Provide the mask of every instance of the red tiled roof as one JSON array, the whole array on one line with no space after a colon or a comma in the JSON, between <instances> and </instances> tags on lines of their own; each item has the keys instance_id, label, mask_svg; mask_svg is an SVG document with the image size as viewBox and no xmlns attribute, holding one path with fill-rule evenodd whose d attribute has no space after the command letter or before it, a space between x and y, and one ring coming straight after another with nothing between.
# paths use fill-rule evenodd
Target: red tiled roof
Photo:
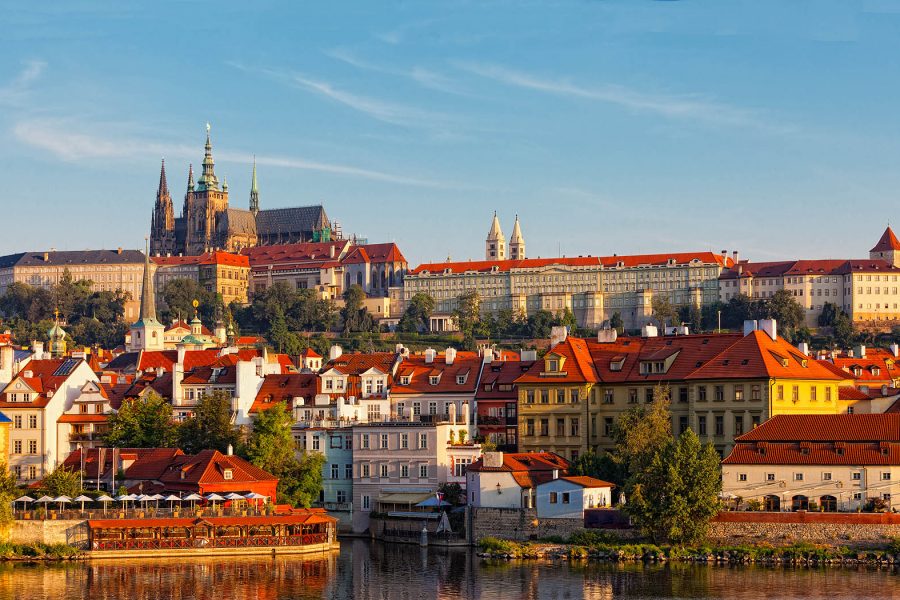
<instances>
[{"instance_id":1,"label":"red tiled roof","mask_svg":"<svg viewBox=\"0 0 900 600\"><path fill-rule=\"evenodd\" d=\"M747 433L737 437L735 441L748 442L765 441L769 442L796 441L824 442L842 441L846 442L857 441L885 441L900 442L900 414L837 414L821 415L800 414L796 415L776 415Z\"/></svg>"},{"instance_id":2,"label":"red tiled roof","mask_svg":"<svg viewBox=\"0 0 900 600\"><path fill-rule=\"evenodd\" d=\"M900 443L892 442L877 443L873 442L855 442L847 443L839 442L838 444L828 443L767 443L759 444L738 442L727 457L722 461L722 465L764 464L791 465L900 465Z\"/></svg>"},{"instance_id":3,"label":"red tiled roof","mask_svg":"<svg viewBox=\"0 0 900 600\"><path fill-rule=\"evenodd\" d=\"M832 371L822 366L815 360L805 356L781 338L774 340L765 332L756 330L741 338L732 345L686 377L691 380L704 379L757 378L813 379L818 380L836 381L842 379Z\"/></svg>"},{"instance_id":4,"label":"red tiled roof","mask_svg":"<svg viewBox=\"0 0 900 600\"><path fill-rule=\"evenodd\" d=\"M877 243L869 252L882 252L894 250L900 250L900 241L895 235L890 226L888 226Z\"/></svg>"},{"instance_id":5,"label":"red tiled roof","mask_svg":"<svg viewBox=\"0 0 900 600\"><path fill-rule=\"evenodd\" d=\"M60 423L89 423L106 422L109 416L105 414L85 414L75 413L73 414L64 414L60 416L57 422Z\"/></svg>"},{"instance_id":6,"label":"red tiled roof","mask_svg":"<svg viewBox=\"0 0 900 600\"><path fill-rule=\"evenodd\" d=\"M496 361L482 366L479 386L475 394L475 400L479 403L493 401L516 401L518 396L516 380L533 365L533 361L524 362L516 360L508 360L506 361ZM499 389L501 385L509 385L512 389L504 391Z\"/></svg>"},{"instance_id":7,"label":"red tiled roof","mask_svg":"<svg viewBox=\"0 0 900 600\"><path fill-rule=\"evenodd\" d=\"M205 485L220 483L237 484L250 484L263 481L278 481L275 476L239 457L232 455L226 455L214 450L205 450L195 455L181 455L173 458L166 467L160 476L151 479L157 479L168 486ZM225 479L224 473L225 469L231 469L232 473L231 479Z\"/></svg>"},{"instance_id":8,"label":"red tiled roof","mask_svg":"<svg viewBox=\"0 0 900 600\"><path fill-rule=\"evenodd\" d=\"M686 264L696 259L704 263L728 267L734 263L731 259L711 252L678 253L597 257L591 256L551 258L538 258L515 260L498 260L428 263L422 264L410 271L411 276L426 272L440 274L447 270L453 273L462 273L471 271L482 272L498 271L503 272L521 269L539 268L555 265L575 267L595 267L614 268L620 263L625 267L666 264L672 259L678 264Z\"/></svg>"},{"instance_id":9,"label":"red tiled roof","mask_svg":"<svg viewBox=\"0 0 900 600\"><path fill-rule=\"evenodd\" d=\"M277 402L284 402L288 404L288 408L292 409L291 402L294 397L302 397L306 399L313 399L317 392L317 375L309 373L287 373L289 374L266 375L249 413L256 413L270 407Z\"/></svg>"},{"instance_id":10,"label":"red tiled roof","mask_svg":"<svg viewBox=\"0 0 900 600\"><path fill-rule=\"evenodd\" d=\"M125 457L135 461L126 472L127 478L140 479L152 479L160 475L165 464L174 457L183 453L178 449L138 448L122 448L115 451L117 459ZM85 478L96 479L98 475L98 467L101 449L95 448L84 450L84 465ZM81 449L72 452L65 460L63 466L68 469L81 469ZM104 448L102 453L103 457L103 466L101 470L101 477L109 474L113 458L113 451L109 448Z\"/></svg>"},{"instance_id":11,"label":"red tiled roof","mask_svg":"<svg viewBox=\"0 0 900 600\"><path fill-rule=\"evenodd\" d=\"M323 357L312 348L308 347L301 352L300 356L307 358L321 358Z\"/></svg>"},{"instance_id":12,"label":"red tiled roof","mask_svg":"<svg viewBox=\"0 0 900 600\"><path fill-rule=\"evenodd\" d=\"M529 488L553 479L554 471L559 475L566 475L570 466L568 461L556 454L547 452L534 453L503 453L503 464L499 467L484 467L484 457L479 458L466 469L471 472L509 472L520 487Z\"/></svg>"},{"instance_id":13,"label":"red tiled roof","mask_svg":"<svg viewBox=\"0 0 900 600\"><path fill-rule=\"evenodd\" d=\"M151 261L160 266L165 266L191 264L203 265L218 264L239 267L249 268L250 264L247 255L230 253L222 251L218 251L200 255L188 256L155 256L151 257Z\"/></svg>"},{"instance_id":14,"label":"red tiled roof","mask_svg":"<svg viewBox=\"0 0 900 600\"><path fill-rule=\"evenodd\" d=\"M426 363L424 355L420 354L413 354L403 359L399 366L391 388L391 395L407 394L474 393L476 386L482 358L476 352L458 351L452 364L446 365L446 357L444 353L436 354L433 363ZM432 375L439 375L438 383L434 384L429 382ZM401 377L410 376L409 384L401 384ZM457 376L465 376L465 383L457 383Z\"/></svg>"},{"instance_id":15,"label":"red tiled roof","mask_svg":"<svg viewBox=\"0 0 900 600\"><path fill-rule=\"evenodd\" d=\"M754 263L750 262L741 262L735 267L722 272L718 279L733 279L753 277L774 277L828 274L840 275L856 272L880 272L885 271L900 272L900 270L881 259L825 259L823 260L804 260Z\"/></svg>"},{"instance_id":16,"label":"red tiled roof","mask_svg":"<svg viewBox=\"0 0 900 600\"><path fill-rule=\"evenodd\" d=\"M587 476L561 476L560 479L570 482L585 488L615 487L615 484Z\"/></svg>"},{"instance_id":17,"label":"red tiled roof","mask_svg":"<svg viewBox=\"0 0 900 600\"><path fill-rule=\"evenodd\" d=\"M272 265L297 264L301 263L311 268L331 263L337 265L337 260L349 242L345 241L335 241L331 242L315 242L262 246L258 246L244 249L241 253L248 257L250 265L255 269Z\"/></svg>"},{"instance_id":18,"label":"red tiled roof","mask_svg":"<svg viewBox=\"0 0 900 600\"><path fill-rule=\"evenodd\" d=\"M870 396L857 388L849 386L841 386L839 389L839 399L848 401L853 400L869 400Z\"/></svg>"},{"instance_id":19,"label":"red tiled roof","mask_svg":"<svg viewBox=\"0 0 900 600\"><path fill-rule=\"evenodd\" d=\"M593 363L587 341L580 338L568 337L548 351L545 357L555 354L566 359L560 368L563 374L557 375L542 374L545 368L545 360L535 361L526 373L517 378L516 383L565 383L598 382L599 378Z\"/></svg>"},{"instance_id":20,"label":"red tiled roof","mask_svg":"<svg viewBox=\"0 0 900 600\"><path fill-rule=\"evenodd\" d=\"M335 523L337 519L327 514L323 509L294 509L288 514L269 516L220 517L209 517L161 518L150 521L143 519L92 519L87 521L88 527L92 529L143 529L149 526L165 528L176 528L180 527L189 528L206 523L219 527L284 524L289 525L325 523Z\"/></svg>"},{"instance_id":21,"label":"red tiled roof","mask_svg":"<svg viewBox=\"0 0 900 600\"><path fill-rule=\"evenodd\" d=\"M377 352L373 353L353 353L343 354L339 357L333 360L329 360L323 367L323 372L333 368L342 373L348 375L359 375L372 368L376 368L387 374L391 374L391 368L396 357L396 354L391 352Z\"/></svg>"},{"instance_id":22,"label":"red tiled roof","mask_svg":"<svg viewBox=\"0 0 900 600\"><path fill-rule=\"evenodd\" d=\"M56 391L64 384L83 361L83 359L59 358L55 359L34 359L28 362L24 368L13 378L9 385L20 379L39 394L33 401L28 403L20 402L6 402L6 393L0 394L0 407L7 408L27 408L32 407L41 408L47 406L50 400L48 393ZM66 363L74 365L70 368L59 370ZM30 371L30 376L26 376Z\"/></svg>"}]
</instances>

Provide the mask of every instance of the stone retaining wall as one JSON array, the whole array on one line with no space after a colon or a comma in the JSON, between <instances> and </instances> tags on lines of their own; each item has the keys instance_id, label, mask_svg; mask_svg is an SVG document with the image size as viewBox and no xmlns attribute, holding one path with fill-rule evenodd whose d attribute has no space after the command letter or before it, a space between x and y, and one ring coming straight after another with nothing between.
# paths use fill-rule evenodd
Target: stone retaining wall
<instances>
[{"instance_id":1,"label":"stone retaining wall","mask_svg":"<svg viewBox=\"0 0 900 600\"><path fill-rule=\"evenodd\" d=\"M49 520L15 520L8 530L8 539L11 543L26 544L38 543L53 544L63 543L86 549L88 540L88 530L86 521L80 520Z\"/></svg>"},{"instance_id":2,"label":"stone retaining wall","mask_svg":"<svg viewBox=\"0 0 900 600\"><path fill-rule=\"evenodd\" d=\"M536 509L508 509L498 508L470 507L471 521L472 541L476 543L480 539L486 537L495 537L508 540L525 541L555 536L567 538L576 532L584 529L584 519L538 519ZM618 534L619 530L609 530Z\"/></svg>"},{"instance_id":3,"label":"stone retaining wall","mask_svg":"<svg viewBox=\"0 0 900 600\"><path fill-rule=\"evenodd\" d=\"M900 515L885 513L810 513L802 512L790 513L725 512L714 518L710 525L709 538L716 542L732 544L750 544L763 542L779 545L797 542L806 542L859 547L880 546L892 539L900 537Z\"/></svg>"}]
</instances>

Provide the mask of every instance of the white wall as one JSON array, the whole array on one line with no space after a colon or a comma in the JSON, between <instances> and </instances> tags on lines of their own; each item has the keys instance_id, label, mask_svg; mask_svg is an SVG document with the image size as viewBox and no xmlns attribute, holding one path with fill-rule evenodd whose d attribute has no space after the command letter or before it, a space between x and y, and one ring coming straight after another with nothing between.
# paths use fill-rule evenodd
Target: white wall
<instances>
[{"instance_id":1,"label":"white wall","mask_svg":"<svg viewBox=\"0 0 900 600\"><path fill-rule=\"evenodd\" d=\"M508 508L522 509L522 489L514 479L510 472L469 472L467 476L468 482L467 488L469 504L475 507Z\"/></svg>"},{"instance_id":2,"label":"white wall","mask_svg":"<svg viewBox=\"0 0 900 600\"><path fill-rule=\"evenodd\" d=\"M537 513L539 518L583 518L585 508L609 506L610 502L610 488L585 488L560 478L537 486L536 501ZM551 503L551 493L556 493L556 503ZM564 502L564 494L568 494L568 503Z\"/></svg>"}]
</instances>

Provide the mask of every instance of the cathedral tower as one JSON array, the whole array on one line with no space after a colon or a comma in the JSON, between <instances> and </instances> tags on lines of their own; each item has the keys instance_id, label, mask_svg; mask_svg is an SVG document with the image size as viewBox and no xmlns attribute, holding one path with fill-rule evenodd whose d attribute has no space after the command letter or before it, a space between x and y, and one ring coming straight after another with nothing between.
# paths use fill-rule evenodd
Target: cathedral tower
<instances>
[{"instance_id":1,"label":"cathedral tower","mask_svg":"<svg viewBox=\"0 0 900 600\"><path fill-rule=\"evenodd\" d=\"M157 320L156 315L155 293L153 283L153 277L148 250L145 260L140 305L140 319L131 326L130 331L131 336L129 350L133 351L148 350L164 350L164 335L165 327Z\"/></svg>"},{"instance_id":2,"label":"cathedral tower","mask_svg":"<svg viewBox=\"0 0 900 600\"><path fill-rule=\"evenodd\" d=\"M506 239L502 232L496 211L495 211L489 233L486 240L486 252L485 256L486 260L506 260L507 256L506 251Z\"/></svg>"},{"instance_id":3,"label":"cathedral tower","mask_svg":"<svg viewBox=\"0 0 900 600\"><path fill-rule=\"evenodd\" d=\"M175 253L175 225L174 208L167 184L164 158L161 167L160 177L155 206L151 224L150 253L163 255Z\"/></svg>"},{"instance_id":4,"label":"cathedral tower","mask_svg":"<svg viewBox=\"0 0 900 600\"><path fill-rule=\"evenodd\" d=\"M191 255L199 255L213 249L216 245L216 237L217 225L219 218L228 208L228 196L227 187L220 187L219 182L214 170L209 124L207 124L207 134L202 172L193 190L188 190L186 222L186 252Z\"/></svg>"},{"instance_id":5,"label":"cathedral tower","mask_svg":"<svg viewBox=\"0 0 900 600\"><path fill-rule=\"evenodd\" d=\"M525 258L525 241L521 231L518 215L516 215L513 232L509 241L509 258L512 260L520 260Z\"/></svg>"}]
</instances>

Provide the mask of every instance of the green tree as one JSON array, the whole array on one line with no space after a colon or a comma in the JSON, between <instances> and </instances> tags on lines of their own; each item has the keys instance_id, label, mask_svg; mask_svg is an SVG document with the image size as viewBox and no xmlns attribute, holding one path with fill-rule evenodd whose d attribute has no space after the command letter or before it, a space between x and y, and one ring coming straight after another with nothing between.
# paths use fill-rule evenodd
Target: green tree
<instances>
[{"instance_id":1,"label":"green tree","mask_svg":"<svg viewBox=\"0 0 900 600\"><path fill-rule=\"evenodd\" d=\"M239 439L238 430L232 424L232 418L231 395L224 391L218 390L210 394L202 395L193 411L193 415L181 423L178 428L179 440L179 447L189 454L195 454L206 449L214 449L224 453L230 446L235 447Z\"/></svg>"},{"instance_id":2,"label":"green tree","mask_svg":"<svg viewBox=\"0 0 900 600\"><path fill-rule=\"evenodd\" d=\"M171 405L156 393L150 390L143 398L124 402L117 413L111 414L108 419L108 432L105 437L106 443L110 446L122 448L168 448L175 447L177 440L177 429L172 419Z\"/></svg>"},{"instance_id":3,"label":"green tree","mask_svg":"<svg viewBox=\"0 0 900 600\"><path fill-rule=\"evenodd\" d=\"M466 350L475 350L475 336L480 320L480 298L478 292L474 289L465 292L457 297L457 305L452 314L457 324L458 329L463 335L463 345Z\"/></svg>"},{"instance_id":4,"label":"green tree","mask_svg":"<svg viewBox=\"0 0 900 600\"><path fill-rule=\"evenodd\" d=\"M9 471L8 465L4 463L0 463L0 525L9 525L14 519L13 508L12 504L14 500L18 495L17 481L14 474Z\"/></svg>"},{"instance_id":5,"label":"green tree","mask_svg":"<svg viewBox=\"0 0 900 600\"><path fill-rule=\"evenodd\" d=\"M678 318L678 314L676 310L665 296L654 295L652 299L652 312L654 317L658 322L661 327L665 327L667 323L674 325Z\"/></svg>"},{"instance_id":6,"label":"green tree","mask_svg":"<svg viewBox=\"0 0 900 600\"><path fill-rule=\"evenodd\" d=\"M435 300L429 295L421 292L415 294L410 300L398 324L398 330L407 333L427 332L429 330L430 318L435 308Z\"/></svg>"},{"instance_id":7,"label":"green tree","mask_svg":"<svg viewBox=\"0 0 900 600\"><path fill-rule=\"evenodd\" d=\"M692 332L699 332L703 330L703 320L701 308L692 303L692 304L680 306L678 310L678 320L683 324L689 325L689 330Z\"/></svg>"},{"instance_id":8,"label":"green tree","mask_svg":"<svg viewBox=\"0 0 900 600\"><path fill-rule=\"evenodd\" d=\"M588 451L577 458L569 472L573 475L578 476L587 476L592 477L613 483L620 489L623 488L627 474L625 466L621 463L611 454L606 452L596 453L592 451Z\"/></svg>"},{"instance_id":9,"label":"green tree","mask_svg":"<svg viewBox=\"0 0 900 600\"><path fill-rule=\"evenodd\" d=\"M343 294L344 306L340 312L343 325L343 331L345 335L354 332L368 332L373 330L374 320L368 312L364 305L366 294L360 285L352 285Z\"/></svg>"},{"instance_id":10,"label":"green tree","mask_svg":"<svg viewBox=\"0 0 900 600\"><path fill-rule=\"evenodd\" d=\"M639 473L646 469L655 454L672 438L669 390L668 386L655 386L653 393L653 402L647 405L637 406L623 413L613 427L612 436L615 443L615 460L625 468L626 479L635 473Z\"/></svg>"},{"instance_id":11,"label":"green tree","mask_svg":"<svg viewBox=\"0 0 900 600\"><path fill-rule=\"evenodd\" d=\"M755 302L748 296L744 294L740 294L731 298L722 308L722 327L728 329L741 329L745 320L756 318L757 307Z\"/></svg>"},{"instance_id":12,"label":"green tree","mask_svg":"<svg viewBox=\"0 0 900 600\"><path fill-rule=\"evenodd\" d=\"M856 334L853 324L849 316L841 310L834 320L832 328L835 340L839 347L843 348L847 348L851 346Z\"/></svg>"},{"instance_id":13,"label":"green tree","mask_svg":"<svg viewBox=\"0 0 900 600\"><path fill-rule=\"evenodd\" d=\"M186 321L191 320L196 312L204 323L210 323L214 321L219 301L217 295L213 292L208 291L197 282L187 278L179 278L168 281L161 292L165 307L161 315L164 321L170 321L176 318ZM199 304L198 309L194 308L192 303L196 300Z\"/></svg>"},{"instance_id":14,"label":"green tree","mask_svg":"<svg viewBox=\"0 0 900 600\"><path fill-rule=\"evenodd\" d=\"M624 322L620 313L621 312L615 311L610 320L610 328L614 329L620 334L624 334Z\"/></svg>"},{"instance_id":15,"label":"green tree","mask_svg":"<svg viewBox=\"0 0 900 600\"><path fill-rule=\"evenodd\" d=\"M279 496L294 506L309 507L319 499L323 486L323 470L326 458L322 453L304 451L301 455L294 468L279 483Z\"/></svg>"},{"instance_id":16,"label":"green tree","mask_svg":"<svg viewBox=\"0 0 900 600\"><path fill-rule=\"evenodd\" d=\"M465 492L459 484L454 482L452 483L443 483L438 486L438 491L443 494L444 501L449 503L454 506L464 504L466 499Z\"/></svg>"},{"instance_id":17,"label":"green tree","mask_svg":"<svg viewBox=\"0 0 900 600\"><path fill-rule=\"evenodd\" d=\"M268 340L274 347L277 352L292 355L298 355L304 348L299 336L288 329L285 316L278 312L272 320L266 336Z\"/></svg>"},{"instance_id":18,"label":"green tree","mask_svg":"<svg viewBox=\"0 0 900 600\"><path fill-rule=\"evenodd\" d=\"M654 453L646 469L632 474L629 481L630 493L625 509L635 523L655 542L667 541L679 545L699 542L705 537L710 519L717 514L720 508L718 497L721 487L718 455L711 444L701 445L700 440L689 428L677 440L669 439L664 446Z\"/></svg>"},{"instance_id":19,"label":"green tree","mask_svg":"<svg viewBox=\"0 0 900 600\"><path fill-rule=\"evenodd\" d=\"M705 331L712 331L719 328L719 316L725 309L725 304L717 301L711 304L705 304L701 309L701 321L700 330ZM723 319L723 327L728 325L726 324Z\"/></svg>"},{"instance_id":20,"label":"green tree","mask_svg":"<svg viewBox=\"0 0 900 600\"><path fill-rule=\"evenodd\" d=\"M778 334L787 339L791 339L794 332L805 324L805 313L803 308L796 300L789 290L782 289L775 292L772 297L766 300L761 309L765 317L777 319Z\"/></svg>"},{"instance_id":21,"label":"green tree","mask_svg":"<svg viewBox=\"0 0 900 600\"><path fill-rule=\"evenodd\" d=\"M45 491L47 495L56 497L61 496L67 496L70 498L76 498L82 491L81 476L78 470L70 469L60 465L44 478L40 485L41 489Z\"/></svg>"},{"instance_id":22,"label":"green tree","mask_svg":"<svg viewBox=\"0 0 900 600\"><path fill-rule=\"evenodd\" d=\"M832 327L837 317L840 312L840 308L835 304L830 302L823 303L822 311L818 318L818 325L825 327Z\"/></svg>"}]
</instances>

